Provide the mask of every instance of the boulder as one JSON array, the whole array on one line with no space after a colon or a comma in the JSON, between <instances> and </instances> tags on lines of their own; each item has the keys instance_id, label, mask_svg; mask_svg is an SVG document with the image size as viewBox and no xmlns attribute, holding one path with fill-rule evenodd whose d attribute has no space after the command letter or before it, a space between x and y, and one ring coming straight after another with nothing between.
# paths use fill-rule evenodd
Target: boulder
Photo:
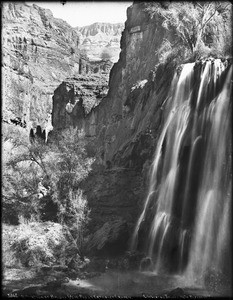
<instances>
[{"instance_id":1,"label":"boulder","mask_svg":"<svg viewBox=\"0 0 233 300\"><path fill-rule=\"evenodd\" d=\"M102 272L102 273L106 271L108 263L108 260L104 259L106 258L93 257L86 265L81 268L82 271L91 272Z\"/></svg>"},{"instance_id":2,"label":"boulder","mask_svg":"<svg viewBox=\"0 0 233 300\"><path fill-rule=\"evenodd\" d=\"M167 293L168 297L177 298L183 297L185 294L183 289L178 287L176 288L168 293L168 295Z\"/></svg>"},{"instance_id":3,"label":"boulder","mask_svg":"<svg viewBox=\"0 0 233 300\"><path fill-rule=\"evenodd\" d=\"M145 254L140 252L134 251L132 252L126 252L126 256L128 257L129 263L129 268L132 270L138 270L140 267L141 260L142 260L145 255Z\"/></svg>"},{"instance_id":4,"label":"boulder","mask_svg":"<svg viewBox=\"0 0 233 300\"><path fill-rule=\"evenodd\" d=\"M152 271L153 269L153 265L152 261L150 257L146 257L142 259L140 265L140 270L143 271Z\"/></svg>"}]
</instances>

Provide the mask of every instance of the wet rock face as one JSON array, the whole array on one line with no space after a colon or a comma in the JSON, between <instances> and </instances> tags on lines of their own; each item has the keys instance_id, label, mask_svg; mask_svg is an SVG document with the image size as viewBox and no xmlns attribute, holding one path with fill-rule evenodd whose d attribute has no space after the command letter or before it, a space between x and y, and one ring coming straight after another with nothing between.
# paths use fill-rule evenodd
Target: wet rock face
<instances>
[{"instance_id":1,"label":"wet rock face","mask_svg":"<svg viewBox=\"0 0 233 300\"><path fill-rule=\"evenodd\" d=\"M32 123L28 127L39 125L44 126L52 109L52 97L54 89L67 77L90 73L95 69L99 74L101 67L96 69L96 65L91 65L85 55L81 55L78 49L78 36L75 30L63 20L54 18L50 10L41 8L35 4L31 6L25 3L13 2L13 3L3 3L2 42L3 66L3 119L8 120L17 117Z\"/></svg>"},{"instance_id":2,"label":"wet rock face","mask_svg":"<svg viewBox=\"0 0 233 300\"><path fill-rule=\"evenodd\" d=\"M90 233L96 232L103 227L106 223L110 223L121 220L122 223L127 222L127 228L126 233L128 234L132 228L135 219L137 214L138 206L143 196L142 191L143 182L142 181L141 174L129 169L111 168L106 170L94 171L90 174L88 180L81 183L81 188L84 190L88 200L88 205L91 209L90 214L90 220L88 224ZM119 243L119 247L121 248L127 247L126 242L122 243ZM114 229L109 235L114 234Z\"/></svg>"}]
</instances>

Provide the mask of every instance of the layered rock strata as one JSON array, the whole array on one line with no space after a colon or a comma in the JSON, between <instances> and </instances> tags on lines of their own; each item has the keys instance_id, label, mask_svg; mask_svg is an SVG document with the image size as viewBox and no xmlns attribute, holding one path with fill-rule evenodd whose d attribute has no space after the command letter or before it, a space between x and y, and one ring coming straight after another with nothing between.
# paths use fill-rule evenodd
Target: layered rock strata
<instances>
[{"instance_id":1,"label":"layered rock strata","mask_svg":"<svg viewBox=\"0 0 233 300\"><path fill-rule=\"evenodd\" d=\"M3 4L2 25L2 61L3 65L2 70L3 80L2 84L3 88L3 119L8 122L17 118L26 123L29 128L39 125L43 128L48 124L52 108L52 97L54 89L67 77L72 77L89 74L94 72L97 74L105 71L106 67L101 63L90 63L87 57L78 50L78 43L79 37L77 33L69 24L62 20L54 18L50 10L44 9L34 4L31 6L25 3L15 2Z\"/></svg>"},{"instance_id":2,"label":"layered rock strata","mask_svg":"<svg viewBox=\"0 0 233 300\"><path fill-rule=\"evenodd\" d=\"M78 27L75 28L79 36L79 49L85 52L91 60L100 60L107 57L111 59L111 61L116 62L119 58L121 34L124 28L124 24L120 23L113 24L107 23L98 23L98 22L88 26Z\"/></svg>"}]
</instances>

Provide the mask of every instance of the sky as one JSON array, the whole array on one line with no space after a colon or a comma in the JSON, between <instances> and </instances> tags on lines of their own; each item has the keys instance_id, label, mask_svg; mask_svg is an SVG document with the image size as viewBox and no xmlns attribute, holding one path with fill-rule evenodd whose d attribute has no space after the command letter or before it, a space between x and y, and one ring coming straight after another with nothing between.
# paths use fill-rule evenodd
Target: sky
<instances>
[{"instance_id":1,"label":"sky","mask_svg":"<svg viewBox=\"0 0 233 300\"><path fill-rule=\"evenodd\" d=\"M120 23L124 23L126 20L126 11L127 7L131 5L133 1L129 2L123 1L114 2L110 1L67 1L63 6L62 1L51 2L47 1L40 2L40 1L34 2L30 1L25 2L30 5L35 4L41 7L49 9L52 11L54 17L63 19L73 27L90 25L96 22Z\"/></svg>"}]
</instances>

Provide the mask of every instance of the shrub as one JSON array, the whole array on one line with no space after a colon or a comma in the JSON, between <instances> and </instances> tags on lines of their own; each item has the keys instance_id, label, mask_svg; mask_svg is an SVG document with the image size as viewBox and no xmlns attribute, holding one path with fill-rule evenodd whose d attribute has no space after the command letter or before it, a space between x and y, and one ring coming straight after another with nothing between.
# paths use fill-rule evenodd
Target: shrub
<instances>
[{"instance_id":1,"label":"shrub","mask_svg":"<svg viewBox=\"0 0 233 300\"><path fill-rule=\"evenodd\" d=\"M75 129L68 129L53 135L57 138L47 144L36 138L31 145L27 139L22 139L14 131L10 133L5 142L11 141L12 148L12 152L4 157L3 204L3 208L4 214L3 219L5 223L18 225L21 217L29 221L33 218L37 221L49 221L58 222L69 229L71 234L77 245L81 255L83 244L83 235L85 231L85 226L88 220L89 211L87 205L87 201L79 187L79 183L86 178L91 169L91 165L95 159L87 157L85 146L84 132L80 132ZM39 197L38 190L41 185L45 194Z\"/></svg>"},{"instance_id":2,"label":"shrub","mask_svg":"<svg viewBox=\"0 0 233 300\"><path fill-rule=\"evenodd\" d=\"M4 266L13 267L31 267L47 265L60 264L65 265L73 258L78 258L78 252L77 245L67 229L67 228L59 224L50 222L41 223L33 221L28 221L22 218L21 219L21 224L16 227L5 225L3 227L3 262Z\"/></svg>"},{"instance_id":3,"label":"shrub","mask_svg":"<svg viewBox=\"0 0 233 300\"><path fill-rule=\"evenodd\" d=\"M209 57L211 53L211 49L207 46L205 45L203 41L201 41L196 48L193 54L193 56L195 59L196 60L201 58L205 58Z\"/></svg>"},{"instance_id":4,"label":"shrub","mask_svg":"<svg viewBox=\"0 0 233 300\"><path fill-rule=\"evenodd\" d=\"M104 48L100 56L102 60L111 60L113 55L112 54L110 50L106 48Z\"/></svg>"}]
</instances>

